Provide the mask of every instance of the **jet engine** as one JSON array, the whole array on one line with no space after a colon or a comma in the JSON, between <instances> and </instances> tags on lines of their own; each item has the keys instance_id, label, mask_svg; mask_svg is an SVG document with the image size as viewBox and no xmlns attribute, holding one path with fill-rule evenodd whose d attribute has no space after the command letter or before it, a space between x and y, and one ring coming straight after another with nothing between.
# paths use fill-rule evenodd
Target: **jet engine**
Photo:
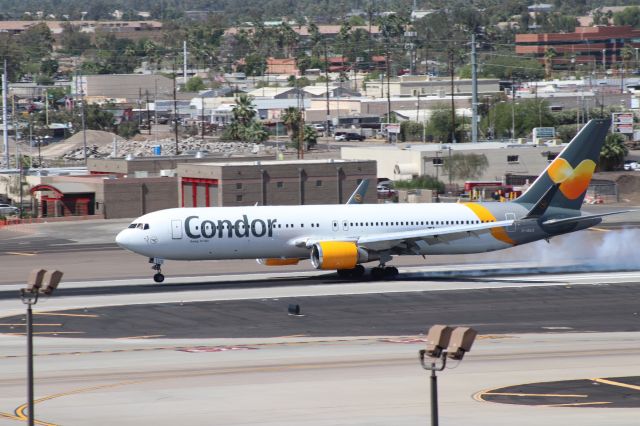
<instances>
[{"instance_id":1,"label":"jet engine","mask_svg":"<svg viewBox=\"0 0 640 426\"><path fill-rule=\"evenodd\" d=\"M357 246L355 242L333 241L326 241L317 243L312 246L310 259L315 269L332 270L353 269L357 264L375 260L379 258L377 255Z\"/></svg>"}]
</instances>

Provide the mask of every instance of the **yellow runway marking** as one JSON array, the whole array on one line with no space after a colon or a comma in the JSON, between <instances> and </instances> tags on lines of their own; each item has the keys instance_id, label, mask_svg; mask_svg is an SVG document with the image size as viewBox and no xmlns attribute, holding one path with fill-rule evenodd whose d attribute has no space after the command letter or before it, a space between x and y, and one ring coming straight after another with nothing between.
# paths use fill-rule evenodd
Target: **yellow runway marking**
<instances>
[{"instance_id":1,"label":"yellow runway marking","mask_svg":"<svg viewBox=\"0 0 640 426\"><path fill-rule=\"evenodd\" d=\"M584 403L577 403L557 404L542 405L539 407L564 407L579 406L596 405L600 405L609 404L612 402L586 402Z\"/></svg>"},{"instance_id":2,"label":"yellow runway marking","mask_svg":"<svg viewBox=\"0 0 640 426\"><path fill-rule=\"evenodd\" d=\"M588 229L591 230L601 232L610 232L613 230L609 229L600 228L593 227Z\"/></svg>"},{"instance_id":3,"label":"yellow runway marking","mask_svg":"<svg viewBox=\"0 0 640 426\"><path fill-rule=\"evenodd\" d=\"M589 395L569 394L540 394L518 393L506 393L492 392L490 393L485 393L482 395L488 396L492 396L496 395L501 396L508 396L529 397L556 397L579 398L587 398Z\"/></svg>"},{"instance_id":4,"label":"yellow runway marking","mask_svg":"<svg viewBox=\"0 0 640 426\"><path fill-rule=\"evenodd\" d=\"M5 252L3 253L11 255L26 256L34 256L38 253L34 253L18 252Z\"/></svg>"},{"instance_id":5,"label":"yellow runway marking","mask_svg":"<svg viewBox=\"0 0 640 426\"><path fill-rule=\"evenodd\" d=\"M600 378L591 379L591 380L600 383L615 386L622 387L640 391L640 386L628 384Z\"/></svg>"},{"instance_id":6,"label":"yellow runway marking","mask_svg":"<svg viewBox=\"0 0 640 426\"><path fill-rule=\"evenodd\" d=\"M58 398L97 390L138 383L140 381L129 381L127 382L123 382L111 384L78 389L67 392L52 395L34 400L34 405L45 401ZM14 412L15 417L12 416L13 419L18 420L27 421L28 417L25 413L28 408L28 404L26 403L16 408ZM42 426L59 426L55 424L36 420L35 423Z\"/></svg>"},{"instance_id":7,"label":"yellow runway marking","mask_svg":"<svg viewBox=\"0 0 640 426\"><path fill-rule=\"evenodd\" d=\"M34 315L47 316L53 316L74 317L81 317L94 318L98 318L99 316L100 315L90 314L78 314L60 313L38 312L34 312Z\"/></svg>"},{"instance_id":8,"label":"yellow runway marking","mask_svg":"<svg viewBox=\"0 0 640 426\"><path fill-rule=\"evenodd\" d=\"M132 339L144 339L160 337L164 337L166 335L143 335L141 336L135 336L118 338L115 340Z\"/></svg>"}]
</instances>

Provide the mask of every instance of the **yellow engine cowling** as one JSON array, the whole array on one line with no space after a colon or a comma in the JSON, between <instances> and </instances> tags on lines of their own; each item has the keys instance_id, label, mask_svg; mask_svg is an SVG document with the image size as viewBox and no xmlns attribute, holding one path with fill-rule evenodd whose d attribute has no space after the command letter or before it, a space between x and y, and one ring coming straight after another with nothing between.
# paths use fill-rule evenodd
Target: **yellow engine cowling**
<instances>
[{"instance_id":1,"label":"yellow engine cowling","mask_svg":"<svg viewBox=\"0 0 640 426\"><path fill-rule=\"evenodd\" d=\"M256 259L259 264L267 266L275 266L296 265L300 262L298 258L263 258L261 259Z\"/></svg>"},{"instance_id":2,"label":"yellow engine cowling","mask_svg":"<svg viewBox=\"0 0 640 426\"><path fill-rule=\"evenodd\" d=\"M364 249L358 247L356 243L352 242L338 241L325 241L314 244L311 250L311 254L310 258L313 265L316 269L331 270L350 269L354 268L357 264L375 260L378 258L377 254L368 252Z\"/></svg>"}]
</instances>

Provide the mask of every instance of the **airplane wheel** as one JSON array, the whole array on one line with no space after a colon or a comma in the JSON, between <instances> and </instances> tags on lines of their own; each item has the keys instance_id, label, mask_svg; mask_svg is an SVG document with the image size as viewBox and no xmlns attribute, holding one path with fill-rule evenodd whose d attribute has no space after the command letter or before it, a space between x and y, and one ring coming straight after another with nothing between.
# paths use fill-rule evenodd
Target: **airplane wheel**
<instances>
[{"instance_id":1,"label":"airplane wheel","mask_svg":"<svg viewBox=\"0 0 640 426\"><path fill-rule=\"evenodd\" d=\"M377 280L383 278L383 277L385 274L385 269L384 269L381 267L375 267L371 269L371 275L373 279Z\"/></svg>"},{"instance_id":2,"label":"airplane wheel","mask_svg":"<svg viewBox=\"0 0 640 426\"><path fill-rule=\"evenodd\" d=\"M363 276L365 272L365 270L364 266L360 265L356 265L352 270L352 275L354 278L358 278Z\"/></svg>"},{"instance_id":3,"label":"airplane wheel","mask_svg":"<svg viewBox=\"0 0 640 426\"><path fill-rule=\"evenodd\" d=\"M398 269L396 267L392 266L390 267L388 267L384 268L384 275L388 277L396 277L399 273Z\"/></svg>"},{"instance_id":4,"label":"airplane wheel","mask_svg":"<svg viewBox=\"0 0 640 426\"><path fill-rule=\"evenodd\" d=\"M153 278L156 283L160 283L164 281L164 275L160 273L156 273L153 277Z\"/></svg>"}]
</instances>

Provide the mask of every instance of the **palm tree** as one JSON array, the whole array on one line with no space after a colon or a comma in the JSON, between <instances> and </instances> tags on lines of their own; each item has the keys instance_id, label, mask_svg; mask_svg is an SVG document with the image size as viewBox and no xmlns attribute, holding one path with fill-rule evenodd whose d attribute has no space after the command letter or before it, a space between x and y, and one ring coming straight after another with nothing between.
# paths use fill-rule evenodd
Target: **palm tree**
<instances>
[{"instance_id":1,"label":"palm tree","mask_svg":"<svg viewBox=\"0 0 640 426\"><path fill-rule=\"evenodd\" d=\"M625 137L618 133L612 133L607 136L600 153L600 167L606 171L613 170L619 168L628 153L628 148L624 145Z\"/></svg>"},{"instance_id":2,"label":"palm tree","mask_svg":"<svg viewBox=\"0 0 640 426\"><path fill-rule=\"evenodd\" d=\"M628 66L631 61L633 58L635 53L634 49L630 46L626 45L628 46L624 46L621 50L621 55L623 62L623 68L625 74L628 70Z\"/></svg>"},{"instance_id":3,"label":"palm tree","mask_svg":"<svg viewBox=\"0 0 640 426\"><path fill-rule=\"evenodd\" d=\"M287 130L287 135L293 140L297 139L297 135L299 131L299 126L301 115L299 109L295 107L289 107L284 110L281 116L282 121L285 126Z\"/></svg>"},{"instance_id":4,"label":"palm tree","mask_svg":"<svg viewBox=\"0 0 640 426\"><path fill-rule=\"evenodd\" d=\"M233 121L236 122L245 127L255 118L256 114L255 106L252 101L254 101L252 97L245 94L241 94L236 100L232 110L233 117Z\"/></svg>"},{"instance_id":5,"label":"palm tree","mask_svg":"<svg viewBox=\"0 0 640 426\"><path fill-rule=\"evenodd\" d=\"M546 78L550 78L553 66L553 60L557 55L557 51L553 48L550 47L545 50L544 56L545 64L545 70Z\"/></svg>"}]
</instances>

